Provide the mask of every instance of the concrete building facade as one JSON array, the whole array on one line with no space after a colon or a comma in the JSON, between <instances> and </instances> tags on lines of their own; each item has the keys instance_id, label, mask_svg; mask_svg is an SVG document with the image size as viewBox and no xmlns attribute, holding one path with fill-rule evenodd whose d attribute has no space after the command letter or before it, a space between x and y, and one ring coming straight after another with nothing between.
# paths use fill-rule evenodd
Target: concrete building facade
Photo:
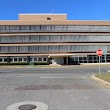
<instances>
[{"instance_id":1,"label":"concrete building facade","mask_svg":"<svg viewBox=\"0 0 110 110\"><path fill-rule=\"evenodd\" d=\"M106 61L109 63L110 61L110 21L89 21L71 20L67 20L67 15L65 14L19 14L19 20L1 21L0 22L0 63L13 63L18 62L16 63L31 62L36 62L54 64L65 64L63 65L73 64L74 62L85 63L98 63L99 58L98 57L96 53L97 49L101 49L105 52L107 53L106 56L106 60L105 60L105 56L104 54L101 58L101 62L103 63Z\"/></svg>"}]
</instances>

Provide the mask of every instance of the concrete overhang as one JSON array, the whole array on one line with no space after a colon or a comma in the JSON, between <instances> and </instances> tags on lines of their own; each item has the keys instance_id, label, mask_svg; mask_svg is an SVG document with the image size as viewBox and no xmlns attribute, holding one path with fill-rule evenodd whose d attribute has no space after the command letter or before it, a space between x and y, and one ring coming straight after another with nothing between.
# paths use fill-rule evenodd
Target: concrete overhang
<instances>
[{"instance_id":1,"label":"concrete overhang","mask_svg":"<svg viewBox=\"0 0 110 110\"><path fill-rule=\"evenodd\" d=\"M49 54L48 58L58 57L62 58L60 57L69 57L75 55L73 54Z\"/></svg>"}]
</instances>

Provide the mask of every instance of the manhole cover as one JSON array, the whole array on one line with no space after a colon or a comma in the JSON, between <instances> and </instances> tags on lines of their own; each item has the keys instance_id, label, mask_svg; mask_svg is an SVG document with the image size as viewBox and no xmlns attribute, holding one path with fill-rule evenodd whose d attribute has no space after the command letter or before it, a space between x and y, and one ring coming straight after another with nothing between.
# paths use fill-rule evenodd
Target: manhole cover
<instances>
[{"instance_id":1,"label":"manhole cover","mask_svg":"<svg viewBox=\"0 0 110 110\"><path fill-rule=\"evenodd\" d=\"M25 104L27 105L22 105L18 108L21 110L35 110L33 109L37 108L37 106L32 104Z\"/></svg>"},{"instance_id":2,"label":"manhole cover","mask_svg":"<svg viewBox=\"0 0 110 110\"><path fill-rule=\"evenodd\" d=\"M13 104L8 106L6 110L48 110L48 105L44 103L39 102L27 101L26 102L22 102L16 103Z\"/></svg>"}]
</instances>

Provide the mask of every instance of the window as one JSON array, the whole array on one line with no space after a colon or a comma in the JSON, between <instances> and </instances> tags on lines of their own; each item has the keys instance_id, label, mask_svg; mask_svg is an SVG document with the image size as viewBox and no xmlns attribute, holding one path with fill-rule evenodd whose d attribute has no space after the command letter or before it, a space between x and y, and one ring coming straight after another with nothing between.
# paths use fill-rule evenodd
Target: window
<instances>
[{"instance_id":1,"label":"window","mask_svg":"<svg viewBox=\"0 0 110 110\"><path fill-rule=\"evenodd\" d=\"M0 62L2 62L2 58L0 58Z\"/></svg>"},{"instance_id":2,"label":"window","mask_svg":"<svg viewBox=\"0 0 110 110\"><path fill-rule=\"evenodd\" d=\"M110 62L110 59L107 59L107 62Z\"/></svg>"},{"instance_id":3,"label":"window","mask_svg":"<svg viewBox=\"0 0 110 110\"><path fill-rule=\"evenodd\" d=\"M74 57L74 60L77 61L78 61L78 57Z\"/></svg>"},{"instance_id":4,"label":"window","mask_svg":"<svg viewBox=\"0 0 110 110\"><path fill-rule=\"evenodd\" d=\"M89 56L89 60L92 60L92 56L93 55Z\"/></svg>"},{"instance_id":5,"label":"window","mask_svg":"<svg viewBox=\"0 0 110 110\"><path fill-rule=\"evenodd\" d=\"M47 59L45 58L43 58L43 61L47 61Z\"/></svg>"},{"instance_id":6,"label":"window","mask_svg":"<svg viewBox=\"0 0 110 110\"><path fill-rule=\"evenodd\" d=\"M14 58L14 62L17 62L17 58Z\"/></svg>"},{"instance_id":7,"label":"window","mask_svg":"<svg viewBox=\"0 0 110 110\"><path fill-rule=\"evenodd\" d=\"M5 57L4 62L7 62L7 58L6 59Z\"/></svg>"},{"instance_id":8,"label":"window","mask_svg":"<svg viewBox=\"0 0 110 110\"><path fill-rule=\"evenodd\" d=\"M105 58L104 54L103 56L102 54L102 60L106 59Z\"/></svg>"},{"instance_id":9,"label":"window","mask_svg":"<svg viewBox=\"0 0 110 110\"><path fill-rule=\"evenodd\" d=\"M20 25L19 28L19 30L29 30L29 26L27 25Z\"/></svg>"},{"instance_id":10,"label":"window","mask_svg":"<svg viewBox=\"0 0 110 110\"><path fill-rule=\"evenodd\" d=\"M106 62L103 58L102 61L103 62L105 63Z\"/></svg>"},{"instance_id":11,"label":"window","mask_svg":"<svg viewBox=\"0 0 110 110\"><path fill-rule=\"evenodd\" d=\"M30 58L30 62L34 61L33 60L33 58Z\"/></svg>"},{"instance_id":12,"label":"window","mask_svg":"<svg viewBox=\"0 0 110 110\"><path fill-rule=\"evenodd\" d=\"M27 61L27 58L24 58L24 61Z\"/></svg>"},{"instance_id":13,"label":"window","mask_svg":"<svg viewBox=\"0 0 110 110\"><path fill-rule=\"evenodd\" d=\"M37 61L37 58L34 58L34 61Z\"/></svg>"},{"instance_id":14,"label":"window","mask_svg":"<svg viewBox=\"0 0 110 110\"><path fill-rule=\"evenodd\" d=\"M87 57L83 57L83 60L87 60Z\"/></svg>"},{"instance_id":15,"label":"window","mask_svg":"<svg viewBox=\"0 0 110 110\"><path fill-rule=\"evenodd\" d=\"M22 58L19 58L18 61L21 62L22 62Z\"/></svg>"},{"instance_id":16,"label":"window","mask_svg":"<svg viewBox=\"0 0 110 110\"><path fill-rule=\"evenodd\" d=\"M93 60L97 60L97 57L93 57Z\"/></svg>"},{"instance_id":17,"label":"window","mask_svg":"<svg viewBox=\"0 0 110 110\"><path fill-rule=\"evenodd\" d=\"M42 58L39 58L39 61L42 61Z\"/></svg>"},{"instance_id":18,"label":"window","mask_svg":"<svg viewBox=\"0 0 110 110\"><path fill-rule=\"evenodd\" d=\"M82 57L79 57L79 60L82 60Z\"/></svg>"}]
</instances>

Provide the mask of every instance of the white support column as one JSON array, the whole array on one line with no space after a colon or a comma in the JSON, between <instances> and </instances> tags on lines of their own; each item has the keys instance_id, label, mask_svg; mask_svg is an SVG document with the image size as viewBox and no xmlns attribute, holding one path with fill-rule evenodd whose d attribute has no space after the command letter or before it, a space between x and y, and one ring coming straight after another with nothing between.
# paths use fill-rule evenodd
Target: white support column
<instances>
[{"instance_id":1,"label":"white support column","mask_svg":"<svg viewBox=\"0 0 110 110\"><path fill-rule=\"evenodd\" d=\"M66 65L68 65L68 57L66 57Z\"/></svg>"}]
</instances>

